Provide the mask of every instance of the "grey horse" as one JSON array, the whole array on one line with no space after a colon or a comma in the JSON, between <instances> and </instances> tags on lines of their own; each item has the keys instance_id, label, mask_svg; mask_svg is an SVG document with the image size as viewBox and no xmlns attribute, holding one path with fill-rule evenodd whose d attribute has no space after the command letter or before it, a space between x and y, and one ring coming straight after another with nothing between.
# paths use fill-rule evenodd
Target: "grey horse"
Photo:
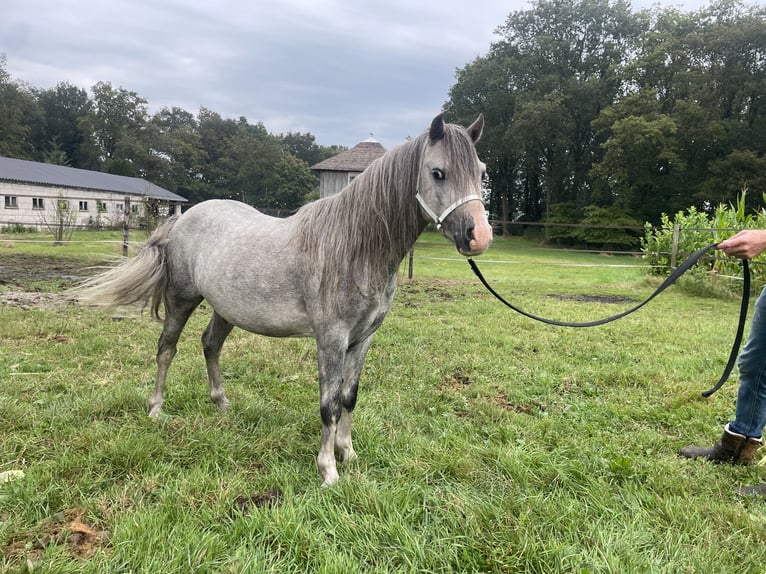
<instances>
[{"instance_id":1,"label":"grey horse","mask_svg":"<svg viewBox=\"0 0 766 574\"><path fill-rule=\"evenodd\" d=\"M212 401L222 409L228 406L218 362L224 342L234 326L271 337L314 337L317 345L322 431L317 465L325 486L338 480L335 451L344 462L355 457L351 436L352 414L356 403L359 376L373 337L393 303L399 264L427 225L433 222L464 256L480 255L491 245L492 233L482 200L483 165L474 150L485 123L482 115L468 128L446 123L440 114L423 134L381 156L339 194L307 204L295 214L283 219L270 217L245 204L226 200L206 200L160 226L135 256L85 282L77 292L82 303L111 306L150 302L153 315L159 318L159 307L164 306L163 328L158 342L156 387L149 401L149 415L157 418L161 413L167 371L176 353L177 341L190 315L204 299L214 311L202 339Z\"/></svg>"}]
</instances>

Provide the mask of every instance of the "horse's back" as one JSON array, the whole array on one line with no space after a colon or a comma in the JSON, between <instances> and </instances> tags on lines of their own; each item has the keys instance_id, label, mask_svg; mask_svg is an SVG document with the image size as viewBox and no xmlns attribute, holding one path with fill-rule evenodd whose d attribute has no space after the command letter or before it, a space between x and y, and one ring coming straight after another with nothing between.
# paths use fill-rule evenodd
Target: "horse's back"
<instances>
[{"instance_id":1,"label":"horse's back","mask_svg":"<svg viewBox=\"0 0 766 574\"><path fill-rule=\"evenodd\" d=\"M213 199L196 204L180 216L176 227L187 225L193 225L198 232L205 232L218 229L222 223L228 226L251 225L257 222L268 226L279 222L279 219L265 214L251 206L235 200Z\"/></svg>"},{"instance_id":2,"label":"horse's back","mask_svg":"<svg viewBox=\"0 0 766 574\"><path fill-rule=\"evenodd\" d=\"M191 270L202 264L202 269L230 266L242 256L253 258L259 251L279 248L270 237L284 235L284 221L267 215L246 204L230 200L209 200L196 205L180 216L171 233L171 256L176 260L182 260Z\"/></svg>"}]
</instances>

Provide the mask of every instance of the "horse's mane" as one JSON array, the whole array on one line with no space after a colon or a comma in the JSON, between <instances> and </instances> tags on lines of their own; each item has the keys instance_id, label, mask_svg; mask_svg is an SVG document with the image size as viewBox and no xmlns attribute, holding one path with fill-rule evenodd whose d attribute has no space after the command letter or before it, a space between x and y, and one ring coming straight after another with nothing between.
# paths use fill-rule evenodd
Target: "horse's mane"
<instances>
[{"instance_id":1,"label":"horse's mane","mask_svg":"<svg viewBox=\"0 0 766 574\"><path fill-rule=\"evenodd\" d=\"M386 284L426 224L419 214L415 198L422 155L429 136L427 131L420 136L389 151L375 161L340 193L305 205L293 216L297 221L297 230L293 240L301 251L309 255L308 259L321 275L323 293L331 293L344 281L351 280L364 292ZM475 163L475 152L472 144L463 127L447 124L444 131L445 144L449 150L454 173L468 178Z\"/></svg>"}]
</instances>

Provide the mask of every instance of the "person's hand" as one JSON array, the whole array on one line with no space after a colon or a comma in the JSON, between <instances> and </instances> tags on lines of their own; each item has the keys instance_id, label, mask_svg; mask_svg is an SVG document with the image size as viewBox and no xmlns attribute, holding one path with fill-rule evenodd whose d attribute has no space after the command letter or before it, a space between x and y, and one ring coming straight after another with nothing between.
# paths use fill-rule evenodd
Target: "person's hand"
<instances>
[{"instance_id":1,"label":"person's hand","mask_svg":"<svg viewBox=\"0 0 766 574\"><path fill-rule=\"evenodd\" d=\"M719 243L717 248L723 251L728 255L742 259L751 259L766 250L766 230L743 230L730 238Z\"/></svg>"}]
</instances>

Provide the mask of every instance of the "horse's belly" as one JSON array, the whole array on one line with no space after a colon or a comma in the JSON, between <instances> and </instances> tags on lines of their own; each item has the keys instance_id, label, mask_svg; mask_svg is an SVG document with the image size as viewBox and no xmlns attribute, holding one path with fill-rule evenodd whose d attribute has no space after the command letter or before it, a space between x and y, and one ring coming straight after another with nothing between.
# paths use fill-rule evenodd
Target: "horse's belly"
<instances>
[{"instance_id":1,"label":"horse's belly","mask_svg":"<svg viewBox=\"0 0 766 574\"><path fill-rule=\"evenodd\" d=\"M210 300L208 301L216 312L233 325L251 332L272 337L314 337L314 332L308 317L300 304L296 301L263 302L253 301L247 301L237 302L235 298L221 301Z\"/></svg>"}]
</instances>

